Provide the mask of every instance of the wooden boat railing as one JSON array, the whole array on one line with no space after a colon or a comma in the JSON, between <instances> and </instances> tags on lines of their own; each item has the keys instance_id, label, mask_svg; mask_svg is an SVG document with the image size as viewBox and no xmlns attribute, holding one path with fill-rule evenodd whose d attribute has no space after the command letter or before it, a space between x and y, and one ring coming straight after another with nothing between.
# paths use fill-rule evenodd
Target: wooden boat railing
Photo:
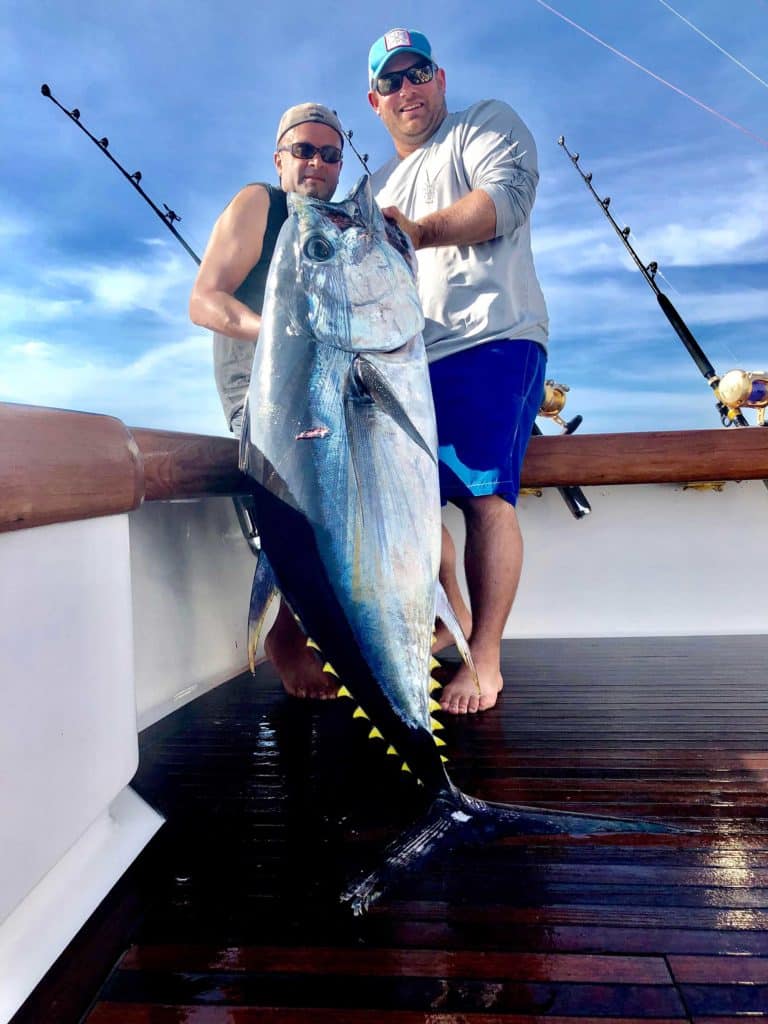
<instances>
[{"instance_id":1,"label":"wooden boat railing","mask_svg":"<svg viewBox=\"0 0 768 1024\"><path fill-rule=\"evenodd\" d=\"M232 438L128 427L116 417L0 402L0 532L127 512L146 502L248 492L248 481L237 468L237 441ZM768 479L768 430L755 427L710 430L539 436L531 440L523 468L523 487L542 488L555 486L696 482L714 480Z\"/></svg>"}]
</instances>

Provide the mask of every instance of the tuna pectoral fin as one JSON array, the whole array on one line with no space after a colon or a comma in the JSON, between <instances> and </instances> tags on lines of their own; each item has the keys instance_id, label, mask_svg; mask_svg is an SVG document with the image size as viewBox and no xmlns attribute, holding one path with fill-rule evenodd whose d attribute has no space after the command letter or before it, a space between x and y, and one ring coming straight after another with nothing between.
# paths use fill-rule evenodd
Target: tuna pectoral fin
<instances>
[{"instance_id":1,"label":"tuna pectoral fin","mask_svg":"<svg viewBox=\"0 0 768 1024\"><path fill-rule=\"evenodd\" d=\"M250 601L248 627L248 658L251 671L255 671L256 652L265 617L273 599L278 592L274 573L265 552L262 550L259 555L252 586Z\"/></svg>"},{"instance_id":2,"label":"tuna pectoral fin","mask_svg":"<svg viewBox=\"0 0 768 1024\"><path fill-rule=\"evenodd\" d=\"M468 645L467 640L442 586L438 581L436 596L436 607L435 614L445 625L452 635L457 648L461 656L471 673L479 693L480 688L476 670Z\"/></svg>"},{"instance_id":3,"label":"tuna pectoral fin","mask_svg":"<svg viewBox=\"0 0 768 1024\"><path fill-rule=\"evenodd\" d=\"M373 364L359 355L354 362L355 383L362 393L366 394L383 412L390 416L411 439L430 456L433 463L437 462L435 454L411 420L386 378Z\"/></svg>"},{"instance_id":4,"label":"tuna pectoral fin","mask_svg":"<svg viewBox=\"0 0 768 1024\"><path fill-rule=\"evenodd\" d=\"M541 835L562 834L574 836L635 833L648 834L680 834L689 831L675 826L640 819L632 820L536 808L527 806L489 803L455 791L436 798L422 820L405 832L384 851L384 859L379 868L349 886L340 897L356 915L361 915L396 882L419 875L428 861L458 846L472 844L512 835Z\"/></svg>"}]
</instances>

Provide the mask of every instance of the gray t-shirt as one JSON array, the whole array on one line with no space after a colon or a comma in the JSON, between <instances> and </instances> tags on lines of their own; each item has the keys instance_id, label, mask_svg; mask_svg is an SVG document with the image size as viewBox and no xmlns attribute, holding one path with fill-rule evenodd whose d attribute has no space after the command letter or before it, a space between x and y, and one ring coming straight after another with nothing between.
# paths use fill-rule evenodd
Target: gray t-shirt
<instances>
[{"instance_id":1,"label":"gray t-shirt","mask_svg":"<svg viewBox=\"0 0 768 1024\"><path fill-rule=\"evenodd\" d=\"M535 143L531 134L513 109L501 101L483 100L463 111L448 114L430 140L403 160L396 156L371 176L374 193L380 206L396 206L413 221L445 208L475 189L485 190L496 206L496 238L471 246L443 246L418 250L418 288L426 320L424 336L430 361L485 342L506 338L530 339L546 346L549 325L546 305L535 273L530 240L530 215L539 178Z\"/></svg>"}]
</instances>

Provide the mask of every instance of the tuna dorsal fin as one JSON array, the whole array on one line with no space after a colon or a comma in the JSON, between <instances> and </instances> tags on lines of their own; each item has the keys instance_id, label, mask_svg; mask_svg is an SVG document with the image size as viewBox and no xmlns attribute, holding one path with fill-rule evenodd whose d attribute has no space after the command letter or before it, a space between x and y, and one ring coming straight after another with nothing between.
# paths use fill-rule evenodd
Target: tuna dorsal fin
<instances>
[{"instance_id":1,"label":"tuna dorsal fin","mask_svg":"<svg viewBox=\"0 0 768 1024\"><path fill-rule=\"evenodd\" d=\"M274 572L263 549L259 554L252 585L250 601L248 627L248 658L251 671L255 671L255 662L256 652L261 631L265 617L271 603L277 592L277 587Z\"/></svg>"},{"instance_id":2,"label":"tuna dorsal fin","mask_svg":"<svg viewBox=\"0 0 768 1024\"><path fill-rule=\"evenodd\" d=\"M369 176L363 175L356 184L344 202L345 206L350 205L354 208L350 212L372 228L379 226L383 231L384 225L383 218L373 198Z\"/></svg>"},{"instance_id":3,"label":"tuna dorsal fin","mask_svg":"<svg viewBox=\"0 0 768 1024\"><path fill-rule=\"evenodd\" d=\"M427 453L434 463L436 463L435 454L415 426L384 376L373 363L362 356L357 356L354 362L354 371L356 383L361 389L379 408L393 419L418 446Z\"/></svg>"}]
</instances>

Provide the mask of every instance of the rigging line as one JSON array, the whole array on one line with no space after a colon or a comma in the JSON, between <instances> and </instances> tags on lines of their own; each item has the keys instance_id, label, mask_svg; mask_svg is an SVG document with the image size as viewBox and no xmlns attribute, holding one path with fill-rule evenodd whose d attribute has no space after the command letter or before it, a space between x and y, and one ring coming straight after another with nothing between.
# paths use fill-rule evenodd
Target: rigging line
<instances>
[{"instance_id":1,"label":"rigging line","mask_svg":"<svg viewBox=\"0 0 768 1024\"><path fill-rule=\"evenodd\" d=\"M752 131L689 94L644 66L598 37L547 3L543 0L535 0L535 2L610 51L659 82L714 116L756 140L761 145L768 149L768 139L761 137Z\"/></svg>"},{"instance_id":2,"label":"rigging line","mask_svg":"<svg viewBox=\"0 0 768 1024\"><path fill-rule=\"evenodd\" d=\"M681 14L665 0L658 0L661 4L719 51L727 57L734 63L745 71L754 79L768 89L768 83L721 46L717 42L707 35L688 19Z\"/></svg>"}]
</instances>

